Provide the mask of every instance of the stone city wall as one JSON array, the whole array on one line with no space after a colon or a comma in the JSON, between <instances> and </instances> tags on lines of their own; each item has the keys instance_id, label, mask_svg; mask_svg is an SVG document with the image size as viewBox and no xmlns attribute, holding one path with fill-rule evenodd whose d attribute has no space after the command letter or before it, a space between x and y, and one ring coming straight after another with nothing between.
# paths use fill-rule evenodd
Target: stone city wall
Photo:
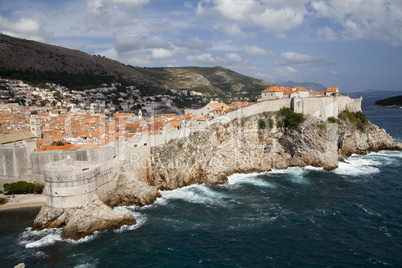
<instances>
[{"instance_id":1,"label":"stone city wall","mask_svg":"<svg viewBox=\"0 0 402 268\"><path fill-rule=\"evenodd\" d=\"M13 183L21 180L31 182L37 182L44 183L44 176L46 164L57 161L64 160L68 158L79 161L90 161L95 162L112 160L115 156L115 149L111 147L103 147L86 149L57 151L37 152L33 151L27 146L2 146L0 149L0 191L5 183Z\"/></svg>"}]
</instances>

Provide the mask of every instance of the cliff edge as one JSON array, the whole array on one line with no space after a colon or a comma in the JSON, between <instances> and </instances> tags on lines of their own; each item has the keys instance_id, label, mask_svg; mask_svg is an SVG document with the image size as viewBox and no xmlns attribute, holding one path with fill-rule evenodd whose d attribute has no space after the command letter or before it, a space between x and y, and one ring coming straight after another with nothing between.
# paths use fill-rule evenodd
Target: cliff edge
<instances>
[{"instance_id":1,"label":"cliff edge","mask_svg":"<svg viewBox=\"0 0 402 268\"><path fill-rule=\"evenodd\" d=\"M227 176L234 173L259 172L296 166L305 166L309 165L330 170L337 168L339 161L355 153L360 154L365 154L372 151L387 150L402 150L401 144L395 144L391 136L377 126L371 123L366 119L360 120L361 112L341 114L339 120L334 118L329 121L323 122L312 116L308 117L297 128L287 127L283 124L284 118L277 113L272 112L254 115L240 120L233 120L226 124L217 124L202 132L194 134L187 138L168 143L162 146L152 148L152 184L160 189L173 189L196 183L218 184L226 182Z\"/></svg>"}]
</instances>

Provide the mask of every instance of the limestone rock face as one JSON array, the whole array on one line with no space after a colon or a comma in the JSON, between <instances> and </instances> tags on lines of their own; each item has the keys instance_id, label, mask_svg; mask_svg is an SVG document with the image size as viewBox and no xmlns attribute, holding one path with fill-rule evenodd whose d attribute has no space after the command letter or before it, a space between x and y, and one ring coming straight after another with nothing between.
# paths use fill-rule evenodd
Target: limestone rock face
<instances>
[{"instance_id":1,"label":"limestone rock face","mask_svg":"<svg viewBox=\"0 0 402 268\"><path fill-rule=\"evenodd\" d=\"M354 128L344 128L344 132L340 134L341 144L340 148L345 156L349 156L354 153L361 154L365 154L371 151L387 150L398 150L398 144L394 144L392 137L384 130L373 124L370 124L370 126L365 128L365 131L359 131Z\"/></svg>"},{"instance_id":2,"label":"limestone rock face","mask_svg":"<svg viewBox=\"0 0 402 268\"><path fill-rule=\"evenodd\" d=\"M145 181L141 180L128 170L124 172L119 174L117 185L116 189L103 200L102 201L112 207L119 206L124 206L137 205L141 206L153 203L157 198L161 196L160 192L158 191L157 187L153 186L149 186Z\"/></svg>"},{"instance_id":3,"label":"limestone rock face","mask_svg":"<svg viewBox=\"0 0 402 268\"><path fill-rule=\"evenodd\" d=\"M41 207L41 209L39 213L36 217L34 221L33 230L41 230L47 228L57 228L61 226L65 221L65 215L66 217L65 209L61 208L53 208L46 205Z\"/></svg>"},{"instance_id":4,"label":"limestone rock face","mask_svg":"<svg viewBox=\"0 0 402 268\"><path fill-rule=\"evenodd\" d=\"M119 227L125 225L131 225L136 223L133 215L127 211L115 211L97 198L94 201L82 207L78 208L70 209L66 220L66 225L63 230L62 235L63 238L78 239L82 238L96 231L101 231Z\"/></svg>"},{"instance_id":5,"label":"limestone rock face","mask_svg":"<svg viewBox=\"0 0 402 268\"><path fill-rule=\"evenodd\" d=\"M383 130L368 122L363 130L360 130L350 122L344 120L341 124L324 122L314 117L308 117L297 129L287 128L279 128L275 125L262 127L258 124L259 120L272 120L277 123L278 115L274 113L263 113L239 120L233 120L226 124L216 124L211 126L203 132L195 133L189 137L167 143L162 146L152 148L152 184L161 189L173 189L196 183L216 184L225 182L230 174L243 172L262 171L267 171L273 168L284 168L292 166L303 166L310 165L330 170L337 168L339 159L343 159L353 153L366 153L371 151L401 149L402 145L394 144L392 138Z\"/></svg>"}]
</instances>

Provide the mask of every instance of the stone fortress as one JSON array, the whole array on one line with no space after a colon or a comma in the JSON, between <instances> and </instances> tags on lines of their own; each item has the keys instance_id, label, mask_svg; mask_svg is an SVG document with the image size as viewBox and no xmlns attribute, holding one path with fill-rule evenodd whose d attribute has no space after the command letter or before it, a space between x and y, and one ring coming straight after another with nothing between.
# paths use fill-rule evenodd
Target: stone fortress
<instances>
[{"instance_id":1,"label":"stone fortress","mask_svg":"<svg viewBox=\"0 0 402 268\"><path fill-rule=\"evenodd\" d=\"M202 132L215 123L226 123L236 119L240 121L247 117L266 112L274 112L283 107L291 108L296 112L315 117L324 121L330 117L337 117L341 111L346 110L353 112L361 111L361 99L352 99L347 96L336 96L327 97L304 97L296 96L285 98L272 97L264 98L261 102L219 115L215 115L208 120L184 124L178 129L172 129L157 135L144 135L132 138L127 141L118 141L105 147L58 151L39 152L35 151L35 142L23 139L9 143L2 144L0 148L0 185L21 180L44 183L45 187L46 202L48 206L56 208L65 208L81 206L90 202L95 195L101 199L116 188L117 174L124 164L133 167L132 172L141 180L149 184L151 156L151 147L160 146L176 139L185 138L195 133ZM39 125L33 116L31 124L35 130L34 134L36 137Z\"/></svg>"}]
</instances>

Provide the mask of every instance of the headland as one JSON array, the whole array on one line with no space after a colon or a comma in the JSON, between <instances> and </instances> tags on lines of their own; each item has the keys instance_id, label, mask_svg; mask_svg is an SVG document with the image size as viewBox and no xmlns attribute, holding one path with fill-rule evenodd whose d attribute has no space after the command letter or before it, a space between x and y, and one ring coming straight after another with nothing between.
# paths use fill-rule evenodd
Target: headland
<instances>
[{"instance_id":1,"label":"headland","mask_svg":"<svg viewBox=\"0 0 402 268\"><path fill-rule=\"evenodd\" d=\"M46 204L41 210L34 223L34 230L64 226L62 237L79 239L93 232L135 223L133 215L127 211L116 211L111 208L118 206L151 204L160 196L159 189L172 189L198 183L217 184L227 182L227 176L237 172L266 171L276 168L313 165L330 171L338 166L338 162L355 153L364 154L371 151L386 150L400 150L402 145L394 143L392 139L385 131L370 123L361 112L361 100L338 95L337 88L331 88L331 96L304 96L291 89L287 97L279 89L264 91L262 101L251 105L238 106L230 111L224 104L212 103L193 113L199 113L198 120L191 116L186 120L181 121L177 127L167 127L148 135L137 135L125 140L120 140L102 147L52 151L30 151L28 142L1 147L0 153L11 156L3 159L3 166L12 167L3 170L12 180L12 175L20 174L25 178L43 182L45 186ZM294 126L293 114L302 116L302 120ZM144 118L138 115L139 124L143 124ZM22 167L20 159L24 159Z\"/></svg>"}]
</instances>

